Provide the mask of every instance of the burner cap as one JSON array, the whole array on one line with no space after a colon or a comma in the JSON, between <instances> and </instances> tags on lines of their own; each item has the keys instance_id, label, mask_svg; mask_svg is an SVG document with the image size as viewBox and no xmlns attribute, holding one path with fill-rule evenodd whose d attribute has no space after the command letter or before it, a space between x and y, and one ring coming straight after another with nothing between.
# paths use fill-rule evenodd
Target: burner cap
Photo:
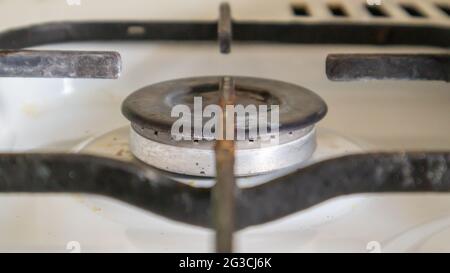
<instances>
[{"instance_id":1,"label":"burner cap","mask_svg":"<svg viewBox=\"0 0 450 273\"><path fill-rule=\"evenodd\" d=\"M213 104L218 105L220 96L219 86L221 79L226 76L208 76L173 80L155 84L143 88L131 94L124 102L122 108L123 113L131 122L130 149L135 156L146 163L168 171L190 175L205 176L214 176L215 172L214 142L206 140L178 141L174 140L171 135L172 126L179 118L171 116L172 109L177 105L186 105L194 112L194 97L201 97L203 110L206 106ZM275 145L261 145L261 139L236 140L236 158L235 171L237 176L245 176L263 173L300 164L310 157L315 148L315 135L314 124L323 118L328 110L324 101L316 94L302 87L279 81L249 77L227 76L234 79L236 94L236 105L268 105L279 105L279 142Z\"/></svg>"}]
</instances>

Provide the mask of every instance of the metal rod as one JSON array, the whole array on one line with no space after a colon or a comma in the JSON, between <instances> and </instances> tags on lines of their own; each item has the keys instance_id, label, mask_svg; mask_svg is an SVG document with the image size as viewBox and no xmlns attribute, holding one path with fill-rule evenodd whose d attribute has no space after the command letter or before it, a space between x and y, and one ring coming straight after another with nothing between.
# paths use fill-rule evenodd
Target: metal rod
<instances>
[{"instance_id":1,"label":"metal rod","mask_svg":"<svg viewBox=\"0 0 450 273\"><path fill-rule=\"evenodd\" d=\"M322 161L266 183L248 188L236 188L235 230L272 221L311 207L332 198L354 194L379 193L450 193L450 152L376 153L356 154ZM78 154L0 154L0 193L82 193L97 194L114 198L171 219L182 222L209 228L215 227L211 215L211 189L192 186L172 180L162 173L144 165L109 158Z\"/></svg>"},{"instance_id":2,"label":"metal rod","mask_svg":"<svg viewBox=\"0 0 450 273\"><path fill-rule=\"evenodd\" d=\"M0 52L0 77L62 78L84 78L107 79L115 79L119 77L121 70L121 58L119 53L115 52L83 51L52 51L18 50L4 50Z\"/></svg>"},{"instance_id":3,"label":"metal rod","mask_svg":"<svg viewBox=\"0 0 450 273\"><path fill-rule=\"evenodd\" d=\"M232 25L231 12L230 5L227 3L222 3L220 6L218 25L218 37L220 49L221 53L226 54L230 53L231 49L232 37Z\"/></svg>"},{"instance_id":4,"label":"metal rod","mask_svg":"<svg viewBox=\"0 0 450 273\"><path fill-rule=\"evenodd\" d=\"M226 137L230 132L234 133L234 111L227 111L227 105L234 105L235 99L235 91L233 78L228 77L224 77L220 85L222 92L220 102L222 109L223 115L220 120L219 133L222 139L216 140L215 152L216 154L216 183L213 189L212 196L212 200L214 223L216 231L216 252L223 253L229 253L233 251L233 235L235 228L235 195L234 158L235 145L234 140ZM231 119L232 122L226 122Z\"/></svg>"},{"instance_id":5,"label":"metal rod","mask_svg":"<svg viewBox=\"0 0 450 273\"><path fill-rule=\"evenodd\" d=\"M388 22L384 23L358 22L339 23L333 22L273 22L233 21L233 40L237 41L261 43L336 44L426 46L441 47L447 49L450 45L450 26L424 23L407 25ZM192 22L172 21L146 21L128 20L126 21L89 21L73 22L67 21L46 23L0 31L0 48L16 49L41 45L72 42L101 41L137 41L141 40L156 41L217 41L217 21ZM130 33L130 29L138 26L142 29L138 34Z\"/></svg>"},{"instance_id":6,"label":"metal rod","mask_svg":"<svg viewBox=\"0 0 450 273\"><path fill-rule=\"evenodd\" d=\"M450 82L450 55L442 54L333 54L327 56L326 65L326 70L327 76L330 80L337 81L374 80L384 80L388 79L403 80L430 80Z\"/></svg>"}]
</instances>

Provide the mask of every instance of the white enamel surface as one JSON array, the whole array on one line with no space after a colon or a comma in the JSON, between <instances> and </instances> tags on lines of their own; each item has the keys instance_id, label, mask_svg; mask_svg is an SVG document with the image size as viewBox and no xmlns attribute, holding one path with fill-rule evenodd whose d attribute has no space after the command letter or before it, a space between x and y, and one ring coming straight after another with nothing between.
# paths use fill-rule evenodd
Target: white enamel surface
<instances>
[{"instance_id":1,"label":"white enamel surface","mask_svg":"<svg viewBox=\"0 0 450 273\"><path fill-rule=\"evenodd\" d=\"M327 80L324 71L325 54L345 52L433 52L450 53L444 49L385 47L315 46L234 44L231 55L221 56L215 43L141 43L77 43L40 47L45 49L116 50L122 54L124 72L119 80L86 80L14 79L0 78L0 148L3 152L35 150L48 151L70 151L87 141L128 124L119 111L121 102L131 92L151 83L182 77L224 74L266 77L295 83L317 92L329 104L329 113L319 126L350 138L370 150L450 150L450 88L448 84L436 82L393 82L334 83ZM348 251L367 252L367 244L372 241L380 242L383 251L449 251L450 229L450 195L417 194L413 195L362 195L335 199L272 223L247 229L237 234L237 251ZM66 251L67 242L79 241L83 251L212 251L212 233L206 230L174 222L110 199L77 195L4 195L0 196L0 251ZM38 15L30 15L33 9L21 9L24 21L43 19ZM26 1L32 5L42 4L41 13L53 6L47 3L64 1ZM8 11L4 7L17 7L16 1L0 1L1 13ZM285 8L275 5L264 13L286 14ZM195 16L199 11L188 7L180 16ZM84 18L81 5L71 16ZM209 2L198 9L215 6ZM161 6L167 9L165 1ZM6 21L11 22L12 14Z\"/></svg>"}]
</instances>

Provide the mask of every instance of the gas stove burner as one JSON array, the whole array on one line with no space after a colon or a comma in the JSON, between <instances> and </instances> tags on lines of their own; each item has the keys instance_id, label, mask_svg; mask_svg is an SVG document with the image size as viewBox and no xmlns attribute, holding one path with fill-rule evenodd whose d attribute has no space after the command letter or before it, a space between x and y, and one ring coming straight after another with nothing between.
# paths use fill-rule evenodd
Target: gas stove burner
<instances>
[{"instance_id":1,"label":"gas stove burner","mask_svg":"<svg viewBox=\"0 0 450 273\"><path fill-rule=\"evenodd\" d=\"M153 166L170 172L188 175L213 177L215 173L214 141L205 138L188 140L175 140L171 132L173 124L177 121L178 117L171 117L172 108L178 105L186 105L194 113L194 97L202 97L202 109L213 104L219 104L220 92L219 85L224 76L207 76L173 80L155 84L143 88L130 95L124 102L122 108L123 114L131 121L130 140L130 149L134 156L146 163ZM263 137L259 136L254 139L248 137L244 140L236 140L235 159L235 176L247 176L265 173L299 165L305 162L314 152L316 145L315 129L314 125L325 116L327 109L325 102L316 94L302 87L288 83L273 80L257 78L232 76L235 86L236 94L235 105L241 105L245 106L278 105L279 115L278 141L274 143L265 141ZM249 122L253 117L248 116L245 123L246 137L250 129ZM195 128L191 128L191 132L196 132Z\"/></svg>"}]
</instances>

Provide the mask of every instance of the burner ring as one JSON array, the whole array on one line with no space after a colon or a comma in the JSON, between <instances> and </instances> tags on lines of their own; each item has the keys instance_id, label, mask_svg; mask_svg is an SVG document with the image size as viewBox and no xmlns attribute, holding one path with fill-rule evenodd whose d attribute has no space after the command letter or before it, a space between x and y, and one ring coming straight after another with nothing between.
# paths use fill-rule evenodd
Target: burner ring
<instances>
[{"instance_id":1,"label":"burner ring","mask_svg":"<svg viewBox=\"0 0 450 273\"><path fill-rule=\"evenodd\" d=\"M168 171L190 175L203 176L214 176L215 172L213 142L205 139L176 141L172 137L171 133L172 125L177 121L178 117L171 117L172 108L176 105L183 104L188 106L192 112L194 97L202 97L203 107L212 104L219 104L220 93L219 88L220 80L225 76L208 76L173 80L155 84L143 88L131 94L123 103L122 112L131 122L130 147L133 154L139 159L146 163ZM248 77L232 77L235 83L236 95L236 105L279 105L279 143L272 145L266 142L262 138L241 140L236 140L236 176L245 176L263 173L300 164L310 157L315 148L315 135L314 124L324 117L327 111L327 107L325 103L318 95L300 86L273 80ZM245 127L245 132L249 133L249 128Z\"/></svg>"},{"instance_id":2,"label":"burner ring","mask_svg":"<svg viewBox=\"0 0 450 273\"><path fill-rule=\"evenodd\" d=\"M123 104L122 109L123 114L133 123L145 128L159 129L161 131L170 132L172 125L178 119L170 115L173 105L181 103L189 104L192 102L183 99L197 95L210 98L215 97L217 101L210 100L203 103L214 103L218 104L219 96L219 83L223 76L208 76L206 77L197 77L180 79L167 81L151 85L143 88L133 93L127 97ZM240 104L239 97L239 93L250 93L257 96L246 99L259 104L265 103L270 104L279 104L280 108L279 127L280 132L304 128L317 122L325 116L327 111L327 107L324 101L317 95L311 91L299 86L284 82L273 80L249 77L244 77L232 76L235 82L235 86L238 98L236 104Z\"/></svg>"}]
</instances>

